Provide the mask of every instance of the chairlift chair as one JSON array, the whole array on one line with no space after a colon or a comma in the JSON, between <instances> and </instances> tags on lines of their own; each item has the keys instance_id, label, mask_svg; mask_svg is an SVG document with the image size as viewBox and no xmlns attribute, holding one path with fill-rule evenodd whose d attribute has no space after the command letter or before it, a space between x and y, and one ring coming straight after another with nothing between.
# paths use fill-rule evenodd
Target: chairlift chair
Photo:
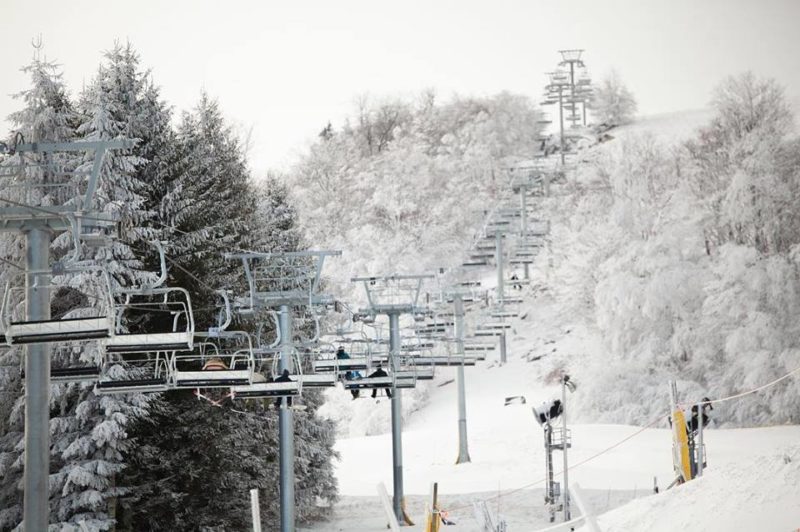
<instances>
[{"instance_id":1,"label":"chairlift chair","mask_svg":"<svg viewBox=\"0 0 800 532\"><path fill-rule=\"evenodd\" d=\"M12 287L10 280L6 286L0 311L0 318L5 334L5 341L8 346L27 344L83 341L109 338L113 332L111 315L112 307L108 274L96 267L82 268L56 270L56 275L53 271L41 272L26 272L33 275L35 283L46 284L51 290L55 289L55 297L51 303L51 312L56 311L57 315L48 320L26 320L24 313L24 287ZM90 273L100 273L96 283L89 283L96 290L87 290L84 286L86 282L85 274ZM66 304L68 308L58 309L59 303Z\"/></svg>"},{"instance_id":2,"label":"chairlift chair","mask_svg":"<svg viewBox=\"0 0 800 532\"><path fill-rule=\"evenodd\" d=\"M251 349L245 348L226 350L221 350L214 344L210 342L199 342L192 351L173 352L170 358L170 372L175 389L198 389L225 388L237 385L246 385L252 383L254 379L254 356Z\"/></svg>"},{"instance_id":3,"label":"chairlift chair","mask_svg":"<svg viewBox=\"0 0 800 532\"><path fill-rule=\"evenodd\" d=\"M131 393L147 393L164 392L171 389L171 353L163 352L149 352L145 353L137 353L123 356L119 354L105 354L95 389L95 394L100 395Z\"/></svg>"},{"instance_id":4,"label":"chairlift chair","mask_svg":"<svg viewBox=\"0 0 800 532\"><path fill-rule=\"evenodd\" d=\"M116 315L116 332L106 343L106 350L110 353L129 353L163 351L189 351L193 350L195 329L190 296L187 290L179 287L164 288L121 290L117 292ZM160 327L154 327L151 321L145 324L145 331L127 332L122 328L126 319L147 318L154 315L169 315L173 320L161 320Z\"/></svg>"}]
</instances>

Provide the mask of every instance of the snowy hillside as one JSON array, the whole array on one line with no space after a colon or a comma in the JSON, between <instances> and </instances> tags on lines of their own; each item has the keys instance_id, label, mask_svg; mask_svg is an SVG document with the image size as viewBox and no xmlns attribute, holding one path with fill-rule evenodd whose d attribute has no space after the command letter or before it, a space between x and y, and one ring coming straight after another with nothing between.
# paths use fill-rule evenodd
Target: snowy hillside
<instances>
[{"instance_id":1,"label":"snowy hillside","mask_svg":"<svg viewBox=\"0 0 800 532\"><path fill-rule=\"evenodd\" d=\"M610 221L599 221L606 198L591 197L593 193L570 183L554 187L554 196L541 202L542 215L554 221L549 251L541 254L532 273L533 285L524 289L523 319L514 320L507 365L497 365L497 353L465 372L471 464L454 465L458 449L456 390L449 370L439 370L437 381L414 393L404 424L404 482L412 517L421 523L423 504L432 482L439 482L443 505L458 524L448 530L479 530L470 503L484 499L507 520L510 530L534 530L549 525L542 505L544 465L542 430L533 418L530 407L561 394L555 380L563 370L574 376L579 388L568 399L573 438L570 480L582 484L604 530L787 530L800 524L800 473L799 426L752 428L715 428L706 432L708 467L705 478L665 492L664 488L672 481L671 434L666 425L667 400L666 373L650 379L635 365L612 379L614 362L609 343L609 326L602 307L603 277L609 275L610 252L599 245L613 244L612 251L624 250L626 239ZM379 481L391 488L391 438L389 432L389 401L350 401L347 393L339 388L328 392L330 402L319 411L346 423L336 447L342 457L335 471L343 499L335 509L333 521L315 526L313 530L382 530L385 523L374 490ZM703 111L648 118L614 131L615 139L590 149L579 172L598 172L596 161L626 153L626 143L655 138L667 150L697 133L695 129L708 121L710 113ZM753 412L765 395L754 395L718 407L713 416L720 421L735 419L743 412ZM503 406L506 396L525 395L527 404ZM770 381L764 373L747 379L750 387ZM686 394L698 389L685 379L679 385ZM636 420L639 426L606 423L613 420ZM651 497L654 477L663 493ZM492 288L491 271L487 270L483 285ZM748 388L742 383L728 383L737 392Z\"/></svg>"}]
</instances>

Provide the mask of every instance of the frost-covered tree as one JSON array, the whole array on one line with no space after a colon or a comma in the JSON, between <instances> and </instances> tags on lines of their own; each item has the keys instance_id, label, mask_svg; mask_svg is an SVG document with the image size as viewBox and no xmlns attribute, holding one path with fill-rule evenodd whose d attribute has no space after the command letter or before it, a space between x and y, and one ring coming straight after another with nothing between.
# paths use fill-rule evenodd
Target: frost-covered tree
<instances>
[{"instance_id":1,"label":"frost-covered tree","mask_svg":"<svg viewBox=\"0 0 800 532\"><path fill-rule=\"evenodd\" d=\"M799 185L796 164L796 143L786 142L793 120L791 108L785 99L782 88L773 80L758 80L751 72L725 79L716 89L712 104L717 113L709 125L701 129L698 138L686 144L695 168L690 177L697 194L703 198L707 214L706 231L709 242L716 245L732 240L741 244L752 244L764 252L787 251L800 237L795 197Z\"/></svg>"},{"instance_id":2,"label":"frost-covered tree","mask_svg":"<svg viewBox=\"0 0 800 532\"><path fill-rule=\"evenodd\" d=\"M595 87L590 108L597 122L610 126L617 126L626 124L632 121L637 111L637 102L631 91L624 85L617 71L613 70Z\"/></svg>"},{"instance_id":3,"label":"frost-covered tree","mask_svg":"<svg viewBox=\"0 0 800 532\"><path fill-rule=\"evenodd\" d=\"M311 244L319 247L351 250L350 259L340 268L334 265L330 270L342 286L350 286L349 275L371 271L422 271L455 264L483 217L483 211L506 183L508 163L533 154L541 114L527 98L506 93L487 98L456 98L446 103L437 103L434 94L427 92L416 100L370 103L362 98L353 117L340 128L326 128L326 136L313 144L288 175L305 234Z\"/></svg>"}]
</instances>

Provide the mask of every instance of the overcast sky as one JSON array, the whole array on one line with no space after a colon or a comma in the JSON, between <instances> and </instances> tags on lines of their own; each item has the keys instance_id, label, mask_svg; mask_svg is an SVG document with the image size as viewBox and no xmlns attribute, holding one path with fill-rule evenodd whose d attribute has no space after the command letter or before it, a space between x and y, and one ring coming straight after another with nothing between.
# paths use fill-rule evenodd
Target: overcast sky
<instances>
[{"instance_id":1,"label":"overcast sky","mask_svg":"<svg viewBox=\"0 0 800 532\"><path fill-rule=\"evenodd\" d=\"M103 54L117 39L130 41L167 99L178 111L191 108L203 88L219 100L227 116L242 129L253 129L251 163L258 173L269 167L285 167L330 120L337 127L351 111L356 94L408 95L425 88L434 88L443 99L455 93L485 95L507 90L539 97L545 82L544 72L555 68L559 48L584 48L587 65L596 78L614 67L637 98L641 115L704 107L714 86L723 76L747 70L780 80L794 106L800 109L800 29L800 0L495 0L491 1L381 0L256 1L84 0L30 2L3 0L0 30L4 67L0 82L0 130L4 135L11 125L4 118L20 105L9 96L27 86L28 80L17 70L32 57L31 37L41 34L47 58L61 63L69 89L76 95L91 78Z\"/></svg>"}]
</instances>

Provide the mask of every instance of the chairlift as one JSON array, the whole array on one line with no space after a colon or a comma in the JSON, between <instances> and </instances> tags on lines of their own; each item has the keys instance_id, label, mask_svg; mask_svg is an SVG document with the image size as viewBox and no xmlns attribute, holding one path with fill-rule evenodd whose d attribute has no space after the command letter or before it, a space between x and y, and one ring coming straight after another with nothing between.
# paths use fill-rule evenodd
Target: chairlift
<instances>
[{"instance_id":1,"label":"chairlift","mask_svg":"<svg viewBox=\"0 0 800 532\"><path fill-rule=\"evenodd\" d=\"M200 394L202 389L223 388L239 385L246 385L252 383L254 379L254 356L250 345L221 350L217 344L210 342L198 342L192 351L175 351L170 358L170 372L175 389L197 389Z\"/></svg>"},{"instance_id":2,"label":"chairlift","mask_svg":"<svg viewBox=\"0 0 800 532\"><path fill-rule=\"evenodd\" d=\"M136 353L161 351L174 352L191 352L194 344L195 327L190 295L188 291L180 287L161 287L167 276L164 251L160 243L154 242L160 254L161 266L161 274L153 284L134 288L118 290L114 292L116 321L114 334L106 343L106 350L110 353Z\"/></svg>"},{"instance_id":3,"label":"chairlift","mask_svg":"<svg viewBox=\"0 0 800 532\"><path fill-rule=\"evenodd\" d=\"M58 366L58 367L51 365L50 372L50 383L94 382L98 380L101 368L98 364L88 364L75 365L67 364ZM54 354L53 360L63 360L72 358L70 353L65 351L71 350L78 346L66 345L57 348L62 352ZM25 378L24 357L20 358L20 376L23 382Z\"/></svg>"},{"instance_id":4,"label":"chairlift","mask_svg":"<svg viewBox=\"0 0 800 532\"><path fill-rule=\"evenodd\" d=\"M26 272L34 277L34 284L55 291L55 297L50 305L50 313L56 315L49 319L41 320L27 320L24 314L25 287L12 287L10 280L6 286L0 316L5 333L5 341L8 346L27 344L82 341L110 338L113 332L111 313L112 309L110 284L108 276L103 270L95 267L74 269L56 269L56 271ZM95 272L100 274L96 283L88 283L93 290L86 290L86 273Z\"/></svg>"},{"instance_id":5,"label":"chairlift","mask_svg":"<svg viewBox=\"0 0 800 532\"><path fill-rule=\"evenodd\" d=\"M104 395L128 393L148 393L165 392L171 388L170 370L172 354L165 352L148 352L146 353L136 353L123 356L119 354L105 354L100 373L94 390L96 395Z\"/></svg>"}]
</instances>

